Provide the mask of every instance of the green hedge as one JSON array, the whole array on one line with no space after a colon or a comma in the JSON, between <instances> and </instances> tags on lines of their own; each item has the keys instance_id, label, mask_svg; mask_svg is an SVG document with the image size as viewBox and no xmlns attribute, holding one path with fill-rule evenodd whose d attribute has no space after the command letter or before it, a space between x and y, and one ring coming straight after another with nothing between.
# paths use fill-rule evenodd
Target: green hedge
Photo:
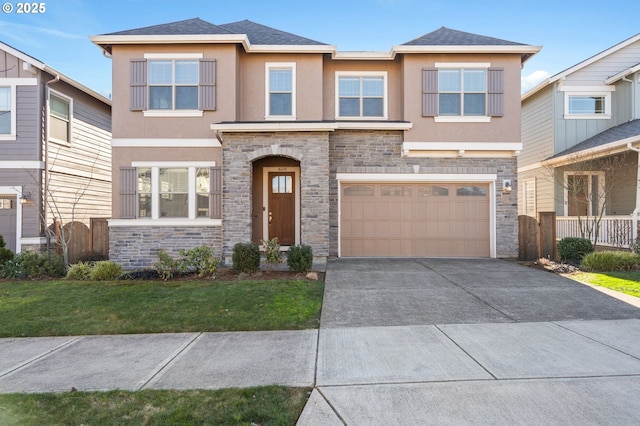
<instances>
[{"instance_id":1,"label":"green hedge","mask_svg":"<svg viewBox=\"0 0 640 426\"><path fill-rule=\"evenodd\" d=\"M640 255L635 253L618 251L601 251L590 253L584 257L580 265L580 268L585 271L592 272L608 272L634 269L638 267L640 263Z\"/></svg>"}]
</instances>

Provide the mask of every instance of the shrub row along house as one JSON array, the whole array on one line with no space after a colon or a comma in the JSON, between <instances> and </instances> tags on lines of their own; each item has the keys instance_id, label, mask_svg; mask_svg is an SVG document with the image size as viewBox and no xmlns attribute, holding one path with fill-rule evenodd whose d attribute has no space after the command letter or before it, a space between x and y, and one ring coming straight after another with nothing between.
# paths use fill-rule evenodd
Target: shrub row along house
<instances>
[{"instance_id":1,"label":"shrub row along house","mask_svg":"<svg viewBox=\"0 0 640 426\"><path fill-rule=\"evenodd\" d=\"M47 231L55 221L65 226L74 221L88 226L91 217L109 217L111 213L110 197L111 189L111 104L110 100L36 59L4 43L0 43L0 233L11 251L42 250L55 245L56 234Z\"/></svg>"},{"instance_id":2,"label":"shrub row along house","mask_svg":"<svg viewBox=\"0 0 640 426\"><path fill-rule=\"evenodd\" d=\"M640 149L640 33L550 78L522 96L522 140L524 147L518 163L518 173L520 181L519 204L521 214L535 216L540 212L555 212L557 216L557 237L585 237L600 245L619 247L628 247L636 241L638 234L638 213L640 209L640 183L638 170Z\"/></svg>"},{"instance_id":3,"label":"shrub row along house","mask_svg":"<svg viewBox=\"0 0 640 426\"><path fill-rule=\"evenodd\" d=\"M156 260L159 247L175 255L178 250L206 244L229 264L235 243L277 238L283 247L302 243L312 247L316 263L325 261L328 256L397 256L516 257L517 253L516 155L522 150L520 127L520 71L525 61L539 51L539 47L442 28L395 47L389 52L341 52L332 46L248 21L217 25L194 19L90 37L113 61L113 218L109 221L110 257L128 269L147 266Z\"/></svg>"}]
</instances>

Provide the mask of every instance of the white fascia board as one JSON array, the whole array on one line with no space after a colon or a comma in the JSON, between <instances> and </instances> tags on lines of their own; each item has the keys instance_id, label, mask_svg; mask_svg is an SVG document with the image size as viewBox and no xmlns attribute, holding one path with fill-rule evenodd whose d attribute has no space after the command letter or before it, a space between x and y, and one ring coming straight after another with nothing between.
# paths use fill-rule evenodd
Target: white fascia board
<instances>
[{"instance_id":1,"label":"white fascia board","mask_svg":"<svg viewBox=\"0 0 640 426\"><path fill-rule=\"evenodd\" d=\"M522 142L403 142L402 149L412 151L414 150L419 151L429 150L430 151L450 151L454 150L459 151L522 151Z\"/></svg>"},{"instance_id":2,"label":"white fascia board","mask_svg":"<svg viewBox=\"0 0 640 426\"><path fill-rule=\"evenodd\" d=\"M338 121L334 124L336 129L345 130L409 130L413 127L411 122L368 122L364 121L352 122L346 122Z\"/></svg>"},{"instance_id":3,"label":"white fascia board","mask_svg":"<svg viewBox=\"0 0 640 426\"><path fill-rule=\"evenodd\" d=\"M111 147L164 147L171 148L175 147L180 148L220 147L222 146L219 141L214 138L210 139L190 139L168 138L159 139L157 138L113 138L111 141Z\"/></svg>"},{"instance_id":4,"label":"white fascia board","mask_svg":"<svg viewBox=\"0 0 640 426\"><path fill-rule=\"evenodd\" d=\"M37 170L43 170L45 167L44 162L40 161L0 161L0 169L14 169Z\"/></svg>"},{"instance_id":5,"label":"white fascia board","mask_svg":"<svg viewBox=\"0 0 640 426\"><path fill-rule=\"evenodd\" d=\"M326 123L320 122L316 123L294 122L260 122L258 123L216 123L210 125L211 130L215 131L230 132L269 132L292 131L334 131L337 127L336 123Z\"/></svg>"},{"instance_id":6,"label":"white fascia board","mask_svg":"<svg viewBox=\"0 0 640 426\"><path fill-rule=\"evenodd\" d=\"M90 36L89 38L94 44L98 45L143 44L178 44L185 43L189 44L198 43L240 43L249 45L248 37L243 34L195 34L193 35L106 35Z\"/></svg>"},{"instance_id":7,"label":"white fascia board","mask_svg":"<svg viewBox=\"0 0 640 426\"><path fill-rule=\"evenodd\" d=\"M336 173L336 179L341 182L494 182L497 178L497 174L490 173L484 174L459 174L437 173L394 173L390 174L382 173Z\"/></svg>"},{"instance_id":8,"label":"white fascia board","mask_svg":"<svg viewBox=\"0 0 640 426\"><path fill-rule=\"evenodd\" d=\"M146 227L217 227L222 226L222 219L201 219L190 220L192 219L108 219L108 227L137 227L141 226Z\"/></svg>"},{"instance_id":9,"label":"white fascia board","mask_svg":"<svg viewBox=\"0 0 640 426\"><path fill-rule=\"evenodd\" d=\"M540 51L543 47L539 46L525 45L488 45L480 46L458 45L451 46L447 45L400 45L398 46L394 46L392 50L395 53L498 53L502 54L507 53L522 54L527 53L534 54Z\"/></svg>"},{"instance_id":10,"label":"white fascia board","mask_svg":"<svg viewBox=\"0 0 640 426\"><path fill-rule=\"evenodd\" d=\"M555 158L544 160L540 163L544 166L550 166L557 167L568 164L585 161L589 159L597 158L603 156L607 156L628 150L627 145L640 142L640 135L635 136L613 142L597 147L568 154Z\"/></svg>"},{"instance_id":11,"label":"white fascia board","mask_svg":"<svg viewBox=\"0 0 640 426\"><path fill-rule=\"evenodd\" d=\"M336 50L336 46L330 45L252 45L246 50L251 53L329 53L333 54Z\"/></svg>"},{"instance_id":12,"label":"white fascia board","mask_svg":"<svg viewBox=\"0 0 640 426\"><path fill-rule=\"evenodd\" d=\"M4 43L0 42L0 49L1 49L21 60L30 64L43 71L45 64L30 56Z\"/></svg>"},{"instance_id":13,"label":"white fascia board","mask_svg":"<svg viewBox=\"0 0 640 426\"><path fill-rule=\"evenodd\" d=\"M551 78L547 78L537 85L521 96L521 102L530 97L544 88L556 81L554 79L553 82Z\"/></svg>"},{"instance_id":14,"label":"white fascia board","mask_svg":"<svg viewBox=\"0 0 640 426\"><path fill-rule=\"evenodd\" d=\"M391 51L392 52L358 51L349 51L339 52L337 51L332 55L332 59L337 60L394 60L396 56L395 52Z\"/></svg>"},{"instance_id":15,"label":"white fascia board","mask_svg":"<svg viewBox=\"0 0 640 426\"><path fill-rule=\"evenodd\" d=\"M637 65L633 67L629 68L628 68L615 75L608 78L603 82L608 85L609 85L614 83L623 78L640 70L640 64Z\"/></svg>"}]
</instances>

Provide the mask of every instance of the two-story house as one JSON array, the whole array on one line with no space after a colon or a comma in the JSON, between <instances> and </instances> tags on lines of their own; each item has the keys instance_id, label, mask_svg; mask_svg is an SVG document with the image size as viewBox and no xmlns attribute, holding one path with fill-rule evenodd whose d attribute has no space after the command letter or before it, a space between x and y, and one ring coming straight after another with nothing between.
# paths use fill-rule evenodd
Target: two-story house
<instances>
[{"instance_id":1,"label":"two-story house","mask_svg":"<svg viewBox=\"0 0 640 426\"><path fill-rule=\"evenodd\" d=\"M26 250L41 250L52 247L54 234L46 231L55 221L64 226L73 221L88 225L91 217L109 217L111 213L110 195L111 191L111 104L110 100L40 61L4 43L0 43L0 233L11 250L17 253Z\"/></svg>"},{"instance_id":2,"label":"two-story house","mask_svg":"<svg viewBox=\"0 0 640 426\"><path fill-rule=\"evenodd\" d=\"M280 245L311 245L317 263L330 256L517 257L516 155L520 150L520 71L524 62L541 48L443 28L392 48L391 52L341 52L332 46L248 21L217 25L195 19L90 37L113 61L113 217L110 221L110 258L129 268L144 267L157 260L158 248L171 252L204 244L229 263L235 243L278 238Z\"/></svg>"},{"instance_id":3,"label":"two-story house","mask_svg":"<svg viewBox=\"0 0 640 426\"><path fill-rule=\"evenodd\" d=\"M600 245L628 247L637 239L637 215L640 210L640 182L638 178L638 158L640 147L640 33L563 71L545 81L522 96L522 134L523 150L518 159L519 197L520 214L535 216L540 212L556 212L557 237L586 237Z\"/></svg>"}]
</instances>

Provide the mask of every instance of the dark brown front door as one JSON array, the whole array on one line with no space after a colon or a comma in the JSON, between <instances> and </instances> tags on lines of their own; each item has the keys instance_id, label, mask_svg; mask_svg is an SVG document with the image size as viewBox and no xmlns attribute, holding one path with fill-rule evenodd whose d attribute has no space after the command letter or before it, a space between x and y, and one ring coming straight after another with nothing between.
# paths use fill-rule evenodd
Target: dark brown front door
<instances>
[{"instance_id":1,"label":"dark brown front door","mask_svg":"<svg viewBox=\"0 0 640 426\"><path fill-rule=\"evenodd\" d=\"M278 238L279 245L295 245L295 184L293 172L269 172L269 186L268 215L269 239Z\"/></svg>"}]
</instances>

